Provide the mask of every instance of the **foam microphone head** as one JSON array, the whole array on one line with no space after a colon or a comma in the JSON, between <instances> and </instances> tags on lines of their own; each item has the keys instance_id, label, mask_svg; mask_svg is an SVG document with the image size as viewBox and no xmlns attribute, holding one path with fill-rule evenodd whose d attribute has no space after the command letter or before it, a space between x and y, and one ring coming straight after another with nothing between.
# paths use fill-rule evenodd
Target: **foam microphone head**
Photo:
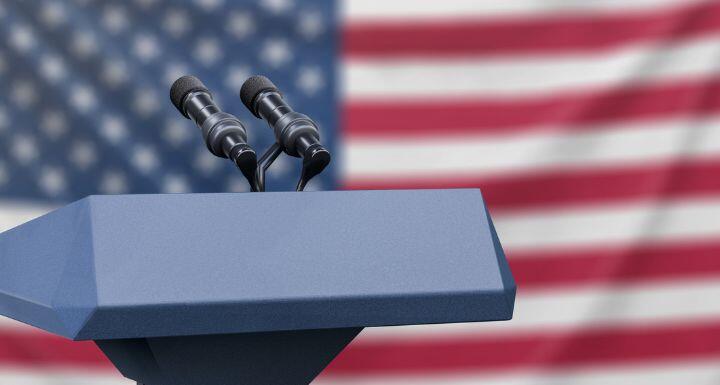
<instances>
[{"instance_id":1,"label":"foam microphone head","mask_svg":"<svg viewBox=\"0 0 720 385\"><path fill-rule=\"evenodd\" d=\"M197 77L187 75L179 78L172 84L170 91L170 99L173 105L177 108L179 112L187 118L190 119L185 109L183 102L186 96L193 92L202 92L207 94L212 98L210 91L207 88Z\"/></svg>"},{"instance_id":2,"label":"foam microphone head","mask_svg":"<svg viewBox=\"0 0 720 385\"><path fill-rule=\"evenodd\" d=\"M200 80L193 76L182 76L173 83L170 90L170 100L182 115L192 120L201 128L201 132L208 148L213 154L219 157L231 159L247 178L254 190L255 186L255 170L257 166L257 155L247 142L247 130L239 119L233 115L222 111L215 103L210 92Z\"/></svg>"},{"instance_id":3,"label":"foam microphone head","mask_svg":"<svg viewBox=\"0 0 720 385\"><path fill-rule=\"evenodd\" d=\"M240 92L240 98L243 103L257 118L261 118L257 110L256 102L259 96L264 92L273 92L282 95L279 90L271 80L264 76L256 75L247 79L242 86Z\"/></svg>"}]
</instances>

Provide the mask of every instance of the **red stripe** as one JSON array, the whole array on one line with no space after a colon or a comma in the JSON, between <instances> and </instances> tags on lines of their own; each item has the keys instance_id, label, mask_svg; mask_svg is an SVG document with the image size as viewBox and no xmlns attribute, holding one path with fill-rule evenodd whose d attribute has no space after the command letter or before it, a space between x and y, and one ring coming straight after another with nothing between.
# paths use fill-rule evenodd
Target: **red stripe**
<instances>
[{"instance_id":1,"label":"red stripe","mask_svg":"<svg viewBox=\"0 0 720 385\"><path fill-rule=\"evenodd\" d=\"M389 101L380 103L362 102L349 102L343 114L346 137L367 137L372 138L417 136L438 136L484 134L501 134L532 130L561 130L570 128L587 129L584 125L619 121L623 122L654 118L680 117L720 111L720 78L714 77L659 84L627 86L607 91L579 93L575 92L539 98L505 101L481 100L451 100L416 102Z\"/></svg>"},{"instance_id":2,"label":"red stripe","mask_svg":"<svg viewBox=\"0 0 720 385\"><path fill-rule=\"evenodd\" d=\"M557 206L584 205L625 201L683 197L713 196L720 194L720 158L696 160L685 160L642 166L632 166L622 165L610 168L563 171L541 171L530 174L486 178L431 176L420 179L367 179L349 178L344 187L350 189L394 189L417 188L481 188L483 195L491 210L495 212L499 210L523 210L536 207L545 208Z\"/></svg>"},{"instance_id":3,"label":"red stripe","mask_svg":"<svg viewBox=\"0 0 720 385\"><path fill-rule=\"evenodd\" d=\"M720 358L720 321L710 323L647 327L647 326L554 332L546 331L531 335L521 335L514 337L479 337L471 335L448 338L442 341L413 340L393 342L361 342L352 344L331 364L326 373L332 375L415 374L467 371L481 372L506 371L520 369L569 367L587 365L624 365L647 362L663 362L714 357Z\"/></svg>"},{"instance_id":4,"label":"red stripe","mask_svg":"<svg viewBox=\"0 0 720 385\"><path fill-rule=\"evenodd\" d=\"M75 366L87 369L105 369L112 368L112 365L92 342L75 342L42 332L21 332L10 330L0 330L0 363L21 366L43 367L52 366Z\"/></svg>"},{"instance_id":5,"label":"red stripe","mask_svg":"<svg viewBox=\"0 0 720 385\"><path fill-rule=\"evenodd\" d=\"M553 251L533 252L528 255L507 250L513 275L523 291L540 288L577 286L599 284L667 280L682 278L717 277L720 273L720 242L714 240L655 245L634 245L636 246L577 251Z\"/></svg>"},{"instance_id":6,"label":"red stripe","mask_svg":"<svg viewBox=\"0 0 720 385\"><path fill-rule=\"evenodd\" d=\"M503 54L526 54L595 51L643 41L667 41L695 36L720 29L720 4L708 3L658 11L653 13L574 16L539 17L531 19L482 20L457 20L414 23L382 22L352 23L344 31L344 54L350 57L411 57L415 56L434 57Z\"/></svg>"},{"instance_id":7,"label":"red stripe","mask_svg":"<svg viewBox=\"0 0 720 385\"><path fill-rule=\"evenodd\" d=\"M425 341L416 339L390 342L358 342L350 345L327 369L326 373L332 375L408 374L451 372L460 370L485 371L502 371L530 368L556 368L591 364L620 365L642 362L657 362L716 357L720 358L720 322L700 324L601 328L560 332L544 331L542 333L500 337L478 336L455 336L440 340ZM78 367L95 370L111 369L111 365L93 344L86 342L78 343L43 334L14 333L9 331L0 333L0 363L36 367Z\"/></svg>"}]
</instances>

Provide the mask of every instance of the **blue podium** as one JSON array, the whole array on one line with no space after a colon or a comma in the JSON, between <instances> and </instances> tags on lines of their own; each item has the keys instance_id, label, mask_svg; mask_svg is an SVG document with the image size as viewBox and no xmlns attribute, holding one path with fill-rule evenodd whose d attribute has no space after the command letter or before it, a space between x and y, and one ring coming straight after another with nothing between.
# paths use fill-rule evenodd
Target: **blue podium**
<instances>
[{"instance_id":1,"label":"blue podium","mask_svg":"<svg viewBox=\"0 0 720 385\"><path fill-rule=\"evenodd\" d=\"M146 385L289 385L310 383L364 327L505 320L512 316L516 287L479 190L351 191L334 192L91 196L0 234L0 314L74 340L93 340L124 376Z\"/></svg>"}]
</instances>

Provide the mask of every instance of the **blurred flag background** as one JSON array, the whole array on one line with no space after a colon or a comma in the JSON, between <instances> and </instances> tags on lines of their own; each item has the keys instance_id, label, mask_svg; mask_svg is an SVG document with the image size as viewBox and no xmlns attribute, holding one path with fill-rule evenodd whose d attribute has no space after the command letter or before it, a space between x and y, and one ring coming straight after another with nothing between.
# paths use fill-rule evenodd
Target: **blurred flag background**
<instances>
[{"instance_id":1,"label":"blurred flag background","mask_svg":"<svg viewBox=\"0 0 720 385\"><path fill-rule=\"evenodd\" d=\"M251 143L259 152L272 143L271 131L242 108L236 94L244 79L253 72L269 75L298 109L317 119L335 155L334 168L311 187L317 189L481 187L487 200L519 286L515 320L509 322L367 329L317 380L318 384L374 385L427 384L719 384L720 376L720 2L689 0L453 0L233 1L229 0L39 1L4 0L0 8L0 228L7 229L57 206L89 194L246 191L246 184L230 163L209 155L196 128L169 105L167 90L174 79L186 73L198 75L213 90L220 105L250 124ZM0 320L0 385L128 384L91 343L71 343L5 319ZM272 189L290 189L297 173L296 163L282 157L268 179Z\"/></svg>"}]
</instances>

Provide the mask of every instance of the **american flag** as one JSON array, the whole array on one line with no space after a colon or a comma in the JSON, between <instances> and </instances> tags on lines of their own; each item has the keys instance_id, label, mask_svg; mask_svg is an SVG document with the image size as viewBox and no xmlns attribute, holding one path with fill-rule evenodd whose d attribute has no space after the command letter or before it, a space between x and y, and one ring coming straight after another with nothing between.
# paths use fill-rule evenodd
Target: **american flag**
<instances>
[{"instance_id":1,"label":"american flag","mask_svg":"<svg viewBox=\"0 0 720 385\"><path fill-rule=\"evenodd\" d=\"M97 193L246 191L247 185L229 162L210 156L192 124L179 116L166 98L171 81L185 73L197 75L213 90L221 106L250 124L251 144L259 151L272 143L271 131L241 108L236 91L247 76L258 72L273 78L297 109L319 120L324 140L335 154L335 164L312 188L391 188L482 187L519 286L515 317L511 322L366 329L315 382L340 385L519 384L720 384L720 59L720 2L691 0L345 0L341 1L259 0L13 1L0 4L0 148L0 228L7 229L70 200ZM91 343L71 343L4 319L0 324L0 384L45 385L76 384L128 385ZM270 172L269 187L290 190L298 163L283 158Z\"/></svg>"}]
</instances>

